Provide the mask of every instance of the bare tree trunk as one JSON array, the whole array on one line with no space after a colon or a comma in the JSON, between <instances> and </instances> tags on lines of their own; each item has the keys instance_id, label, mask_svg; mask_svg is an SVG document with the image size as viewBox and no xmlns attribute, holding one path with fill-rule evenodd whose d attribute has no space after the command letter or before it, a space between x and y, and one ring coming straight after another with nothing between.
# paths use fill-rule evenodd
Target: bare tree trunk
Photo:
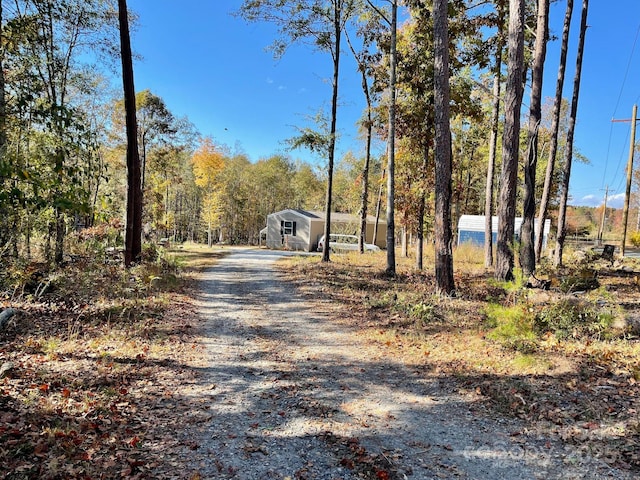
<instances>
[{"instance_id":1,"label":"bare tree trunk","mask_svg":"<svg viewBox=\"0 0 640 480\"><path fill-rule=\"evenodd\" d=\"M451 176L452 165L450 119L449 109L450 95L448 16L448 0L435 0L433 6L434 34L434 95L435 117L435 272L438 290L446 294L452 294L456 288L453 273L453 263L451 221L451 199L452 195Z\"/></svg>"},{"instance_id":2,"label":"bare tree trunk","mask_svg":"<svg viewBox=\"0 0 640 480\"><path fill-rule=\"evenodd\" d=\"M136 102L130 39L126 0L118 0L121 49L121 55L125 104L127 140L127 178L128 182L126 230L125 241L125 265L129 266L140 258L142 250L142 205L141 172L140 160L137 141Z\"/></svg>"},{"instance_id":3,"label":"bare tree trunk","mask_svg":"<svg viewBox=\"0 0 640 480\"><path fill-rule=\"evenodd\" d=\"M538 223L540 231L540 235L536 238L535 251L536 259L540 259L542 252L544 225L546 219L551 193L551 188L557 153L562 97L565 75L570 27L573 10L573 0L567 0L567 4L562 35L560 59L552 117L551 136L551 141L548 161L545 174L545 178L538 216Z\"/></svg>"},{"instance_id":4,"label":"bare tree trunk","mask_svg":"<svg viewBox=\"0 0 640 480\"><path fill-rule=\"evenodd\" d=\"M147 130L141 134L141 143L142 143L141 147L142 152L141 161L141 189L144 193L146 178L147 153L146 142L146 138Z\"/></svg>"},{"instance_id":5,"label":"bare tree trunk","mask_svg":"<svg viewBox=\"0 0 640 480\"><path fill-rule=\"evenodd\" d=\"M55 207L55 223L54 221L55 228L55 248L54 257L55 263L59 265L63 262L64 248L64 239L66 232L66 223L64 213L60 207Z\"/></svg>"},{"instance_id":6,"label":"bare tree trunk","mask_svg":"<svg viewBox=\"0 0 640 480\"><path fill-rule=\"evenodd\" d=\"M373 234L374 244L376 240L377 242L380 216L381 212L382 196L384 184L385 175L386 171L384 168L381 175L380 183L376 205L375 221Z\"/></svg>"},{"instance_id":7,"label":"bare tree trunk","mask_svg":"<svg viewBox=\"0 0 640 480\"><path fill-rule=\"evenodd\" d=\"M502 57L504 46L503 28L504 20L504 11L502 5L498 5L498 34L494 66L493 103L489 149L489 157L487 169L485 199L485 267L490 268L493 264L493 229L492 225L495 169L500 112L501 77Z\"/></svg>"},{"instance_id":8,"label":"bare tree trunk","mask_svg":"<svg viewBox=\"0 0 640 480\"><path fill-rule=\"evenodd\" d=\"M514 254L514 232L517 179L520 120L520 113L523 91L524 49L524 0L510 0L509 15L508 69L505 99L505 123L504 127L500 197L498 209L499 223L498 228L496 270L495 274L498 279L509 281L513 280Z\"/></svg>"},{"instance_id":9,"label":"bare tree trunk","mask_svg":"<svg viewBox=\"0 0 640 480\"><path fill-rule=\"evenodd\" d=\"M5 83L4 68L4 47L0 51L0 188L4 187L5 177L6 160L7 142L6 111ZM0 44L4 46L3 8L2 7L2 2L0 2Z\"/></svg>"},{"instance_id":10,"label":"bare tree trunk","mask_svg":"<svg viewBox=\"0 0 640 480\"><path fill-rule=\"evenodd\" d=\"M342 16L341 3L337 2L334 7L334 22L335 50L333 53L333 68L334 66L332 89L333 87L330 133L330 140L328 154L327 181L324 233L325 237L325 248L323 249L322 262L330 262L330 254L329 243L331 227L332 189L335 150L336 140L337 118L338 94L340 54L340 48L342 32L341 23Z\"/></svg>"},{"instance_id":11,"label":"bare tree trunk","mask_svg":"<svg viewBox=\"0 0 640 480\"><path fill-rule=\"evenodd\" d=\"M213 241L212 222L212 208L209 208L208 217L207 241L207 244L210 249L212 246Z\"/></svg>"},{"instance_id":12,"label":"bare tree trunk","mask_svg":"<svg viewBox=\"0 0 640 480\"><path fill-rule=\"evenodd\" d=\"M519 259L524 279L534 274L536 265L535 244L535 200L536 172L538 157L538 133L542 115L541 111L543 75L548 37L549 9L549 0L538 0L536 38L532 71L532 81L530 101L530 113L528 125L528 138L527 155L524 170L525 183L523 203L523 222L521 228L521 246Z\"/></svg>"},{"instance_id":13,"label":"bare tree trunk","mask_svg":"<svg viewBox=\"0 0 640 480\"><path fill-rule=\"evenodd\" d=\"M416 262L416 270L423 270L424 243L424 218L426 210L426 189L423 186L419 201L418 209L417 228ZM429 142L425 138L423 157L423 182L426 182L429 152Z\"/></svg>"},{"instance_id":14,"label":"bare tree trunk","mask_svg":"<svg viewBox=\"0 0 640 480\"><path fill-rule=\"evenodd\" d=\"M92 192L91 213L89 226L92 227L95 225L97 205L100 191L101 179L102 178L98 178L95 183L95 187ZM104 161L102 153L98 151L98 170L102 171L104 167Z\"/></svg>"},{"instance_id":15,"label":"bare tree trunk","mask_svg":"<svg viewBox=\"0 0 640 480\"><path fill-rule=\"evenodd\" d=\"M25 233L25 253L27 260L31 261L32 257L31 241L32 233L32 224L31 215L28 213L26 216L27 220L26 221L27 223Z\"/></svg>"},{"instance_id":16,"label":"bare tree trunk","mask_svg":"<svg viewBox=\"0 0 640 480\"><path fill-rule=\"evenodd\" d=\"M365 163L363 169L362 178L363 184L362 188L361 207L360 213L361 215L361 219L359 241L359 249L360 253L364 253L364 245L366 238L369 192L369 173L371 156L372 130L373 126L372 124L371 103L367 89L367 123L366 146ZM375 244L376 240L374 236L371 242Z\"/></svg>"},{"instance_id":17,"label":"bare tree trunk","mask_svg":"<svg viewBox=\"0 0 640 480\"><path fill-rule=\"evenodd\" d=\"M170 204L170 190L169 186L170 184L168 181L168 176L165 171L165 179L166 188L165 186L164 216L163 220L164 228L164 237L169 237L169 228L168 228ZM144 187L141 181L141 189L143 190Z\"/></svg>"},{"instance_id":18,"label":"bare tree trunk","mask_svg":"<svg viewBox=\"0 0 640 480\"><path fill-rule=\"evenodd\" d=\"M358 68L361 74L361 85L366 101L367 106L365 123L366 131L366 145L365 160L362 175L362 192L361 197L360 220L359 243L358 247L360 254L364 253L364 245L366 241L366 235L369 193L369 174L373 133L373 111L366 66L358 55L353 45L347 31L346 39L352 53L358 64ZM371 242L375 244L376 239L375 235Z\"/></svg>"},{"instance_id":19,"label":"bare tree trunk","mask_svg":"<svg viewBox=\"0 0 640 480\"><path fill-rule=\"evenodd\" d=\"M4 48L0 49L0 192L4 191L5 180L8 176L9 165L6 160L7 144L6 109L4 66ZM0 203L0 250L6 242L6 231L8 230L7 219L9 213L5 203ZM0 1L0 44L4 45L3 11L2 3Z\"/></svg>"},{"instance_id":20,"label":"bare tree trunk","mask_svg":"<svg viewBox=\"0 0 640 480\"><path fill-rule=\"evenodd\" d=\"M636 147L635 138L636 140L637 109L637 105L634 103L632 111L630 146L627 167L627 177L625 192L625 199L623 207L622 232L622 237L620 245L620 255L623 259L625 255L628 226L629 206L631 198L631 192L633 172L633 163Z\"/></svg>"},{"instance_id":21,"label":"bare tree trunk","mask_svg":"<svg viewBox=\"0 0 640 480\"><path fill-rule=\"evenodd\" d=\"M467 173L467 179L465 187L465 193L463 205L464 205L463 211L466 212L468 211L469 202L472 192L472 188L473 181L472 174L469 168L466 173ZM471 150L470 157L470 162L473 163L475 155L475 147ZM459 220L459 216L456 216L456 221L453 225L457 225ZM457 234L457 227L455 232Z\"/></svg>"},{"instance_id":22,"label":"bare tree trunk","mask_svg":"<svg viewBox=\"0 0 640 480\"><path fill-rule=\"evenodd\" d=\"M576 121L581 77L582 63L587 25L588 9L588 0L583 0L578 49L577 53L576 68L574 79L573 94L565 150L565 162L562 181L558 220L558 230L556 248L554 254L554 266L562 266L562 257L566 232L565 220L571 169L572 165L573 149L573 141Z\"/></svg>"},{"instance_id":23,"label":"bare tree trunk","mask_svg":"<svg viewBox=\"0 0 640 480\"><path fill-rule=\"evenodd\" d=\"M416 262L415 266L417 270L423 270L424 242L424 217L426 209L426 194L423 192L419 200L418 210L417 227L416 257Z\"/></svg>"},{"instance_id":24,"label":"bare tree trunk","mask_svg":"<svg viewBox=\"0 0 640 480\"><path fill-rule=\"evenodd\" d=\"M390 92L388 146L387 207L387 260L386 273L394 276L396 272L395 257L395 177L395 133L396 111L396 72L397 54L396 50L397 30L397 0L392 0L391 30L390 74Z\"/></svg>"},{"instance_id":25,"label":"bare tree trunk","mask_svg":"<svg viewBox=\"0 0 640 480\"><path fill-rule=\"evenodd\" d=\"M44 2L41 7L46 14L46 21L42 22L41 31L47 44L47 69L49 81L48 90L48 96L53 106L60 109L65 106L65 87L64 82L58 91L58 84L55 80L54 65L68 72L68 65L62 66L54 60L55 56L54 35L55 30L53 20L55 16L53 2ZM63 260L65 228L65 217L61 205L55 205L54 210L54 219L50 230L55 233L54 254L54 260L55 264L61 264ZM65 150L59 145L55 150L54 167L59 185L55 186L53 192L54 198L61 194L60 187L65 180L64 176ZM53 117L53 133L61 138L64 131L63 121L58 111Z\"/></svg>"},{"instance_id":26,"label":"bare tree trunk","mask_svg":"<svg viewBox=\"0 0 640 480\"><path fill-rule=\"evenodd\" d=\"M13 233L11 237L11 244L12 256L17 259L19 255L19 251L18 244L19 239L18 238L20 229L17 212L14 209L14 213L12 216L12 222L11 229Z\"/></svg>"}]
</instances>

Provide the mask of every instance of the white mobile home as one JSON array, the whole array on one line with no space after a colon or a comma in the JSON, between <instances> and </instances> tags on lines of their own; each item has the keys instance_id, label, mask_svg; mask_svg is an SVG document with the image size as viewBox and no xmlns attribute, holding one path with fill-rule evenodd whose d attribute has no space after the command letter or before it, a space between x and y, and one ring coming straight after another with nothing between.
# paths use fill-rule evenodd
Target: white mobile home
<instances>
[{"instance_id":1,"label":"white mobile home","mask_svg":"<svg viewBox=\"0 0 640 480\"><path fill-rule=\"evenodd\" d=\"M324 225L325 217L323 212L313 212L297 209L287 209L267 215L267 227L261 231L266 238L265 243L268 248L308 251L316 251L319 240L324 233ZM359 230L359 218L353 215L338 213L331 213L331 220L332 233L340 233L357 234ZM381 248L386 247L386 223L381 220L378 225L377 238L374 242L373 236L375 217L367 216L366 242L375 244Z\"/></svg>"}]
</instances>

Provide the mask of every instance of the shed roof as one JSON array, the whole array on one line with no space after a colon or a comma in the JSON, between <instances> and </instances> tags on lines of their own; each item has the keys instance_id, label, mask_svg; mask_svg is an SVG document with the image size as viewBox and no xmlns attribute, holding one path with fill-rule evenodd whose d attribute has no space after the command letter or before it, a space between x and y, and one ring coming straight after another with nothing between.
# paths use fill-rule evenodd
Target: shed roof
<instances>
[{"instance_id":1,"label":"shed roof","mask_svg":"<svg viewBox=\"0 0 640 480\"><path fill-rule=\"evenodd\" d=\"M271 213L268 216L276 215L281 216L287 212L306 217L313 221L320 221L325 219L325 213L322 211L308 211L301 209L285 209L280 211ZM359 215L353 215L348 213L332 212L331 215L332 222L351 223L359 223L360 219ZM367 223L375 223L376 219L375 216L367 215ZM385 220L379 218L378 223L381 224L386 224Z\"/></svg>"},{"instance_id":2,"label":"shed roof","mask_svg":"<svg viewBox=\"0 0 640 480\"><path fill-rule=\"evenodd\" d=\"M312 219L317 219L320 217L317 217L314 213L300 209L285 209L280 211L272 213L266 216L271 216L276 215L281 216L287 212L306 217Z\"/></svg>"},{"instance_id":3,"label":"shed roof","mask_svg":"<svg viewBox=\"0 0 640 480\"><path fill-rule=\"evenodd\" d=\"M355 215L347 213L336 212L332 212L331 217L332 221L337 222L342 222L359 223L360 219L359 215ZM313 211L312 214L316 216L316 218L325 219L325 213L320 211ZM376 220L375 216L367 215L367 223L374 223ZM379 224L386 224L386 220L380 219L378 221Z\"/></svg>"},{"instance_id":4,"label":"shed roof","mask_svg":"<svg viewBox=\"0 0 640 480\"><path fill-rule=\"evenodd\" d=\"M461 215L458 224L458 230L469 231L485 231L485 215ZM492 230L497 232L498 226L498 217L493 215L492 220Z\"/></svg>"},{"instance_id":5,"label":"shed roof","mask_svg":"<svg viewBox=\"0 0 640 480\"><path fill-rule=\"evenodd\" d=\"M310 218L319 218L317 215L312 212L300 209L292 209L292 210Z\"/></svg>"}]
</instances>

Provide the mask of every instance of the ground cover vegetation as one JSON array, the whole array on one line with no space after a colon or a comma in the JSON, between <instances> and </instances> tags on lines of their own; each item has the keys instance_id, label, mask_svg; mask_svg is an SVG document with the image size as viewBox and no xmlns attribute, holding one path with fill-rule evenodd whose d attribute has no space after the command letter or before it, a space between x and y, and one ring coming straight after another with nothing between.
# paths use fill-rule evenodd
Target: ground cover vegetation
<instances>
[{"instance_id":1,"label":"ground cover vegetation","mask_svg":"<svg viewBox=\"0 0 640 480\"><path fill-rule=\"evenodd\" d=\"M326 296L343 307L339 320L357 328L363 336L384 346L390 356L397 356L423 377L439 379L453 391L467 395L475 410L491 415L516 417L524 421L524 429L575 445L587 456L594 456L612 465L640 473L638 409L640 405L640 364L638 276L628 272L640 270L637 261L614 265L596 255L569 252L572 265L561 270L550 269L544 277L550 281L549 291L527 289L521 279L514 282L497 281L483 268L481 248L465 246L454 252L460 260L455 271L457 290L454 297L436 294L434 274L416 271L410 258L399 262L397 278L391 280L381 272L384 261L380 254L334 256L332 264L322 264L317 259L297 258L282 265L285 277L294 281L311 297ZM426 262L433 262L431 251Z\"/></svg>"},{"instance_id":2,"label":"ground cover vegetation","mask_svg":"<svg viewBox=\"0 0 640 480\"><path fill-rule=\"evenodd\" d=\"M195 248L175 254L146 248L144 261L127 270L120 262L106 263L98 256L79 256L54 271L19 269L6 278L0 290L0 304L10 303L15 313L0 329L0 462L3 478L14 479L39 478L157 478L174 476L177 468L185 468L184 456L194 448L185 432L189 425L203 420L184 390L201 379L196 375L204 357L202 345L196 340L197 317L189 288L197 271L210 265L222 254Z\"/></svg>"}]
</instances>

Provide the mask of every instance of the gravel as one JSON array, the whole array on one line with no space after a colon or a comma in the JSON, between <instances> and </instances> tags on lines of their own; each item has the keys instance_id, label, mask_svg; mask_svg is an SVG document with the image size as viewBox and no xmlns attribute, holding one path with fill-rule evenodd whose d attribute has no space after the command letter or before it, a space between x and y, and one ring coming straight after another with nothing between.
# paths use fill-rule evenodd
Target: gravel
<instances>
[{"instance_id":1,"label":"gravel","mask_svg":"<svg viewBox=\"0 0 640 480\"><path fill-rule=\"evenodd\" d=\"M614 470L605 463L551 439L535 435L515 420L496 418L467 396L453 392L440 380L386 355L384 348L367 341L343 323L333 322L338 307L320 298L310 299L296 291L295 286L278 278L273 263L287 253L253 249L237 249L203 274L198 305L205 323L203 339L209 357L202 372L203 384L193 391L195 407L207 409L207 418L189 433L198 445L189 467L197 470L199 478L252 480L273 479L347 480L352 479L526 479L631 478L627 473Z\"/></svg>"}]
</instances>

